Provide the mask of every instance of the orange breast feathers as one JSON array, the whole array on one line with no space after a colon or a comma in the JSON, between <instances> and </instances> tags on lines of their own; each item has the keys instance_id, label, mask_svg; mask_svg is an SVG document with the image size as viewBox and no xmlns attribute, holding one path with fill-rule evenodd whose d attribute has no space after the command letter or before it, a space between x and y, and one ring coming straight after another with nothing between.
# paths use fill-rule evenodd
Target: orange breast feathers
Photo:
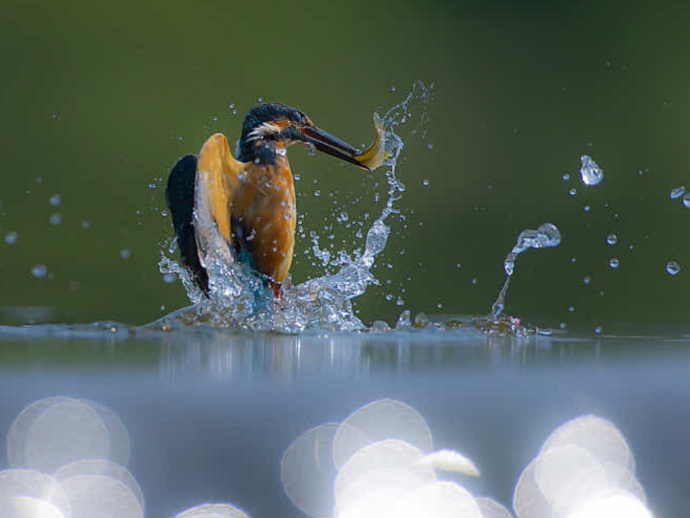
<instances>
[{"instance_id":1,"label":"orange breast feathers","mask_svg":"<svg viewBox=\"0 0 690 518\"><path fill-rule=\"evenodd\" d=\"M205 143L199 155L198 171L210 171L208 177L214 184L208 201L210 210L220 233L228 242L239 260L249 263L255 270L268 277L275 283L281 283L286 279L292 262L296 219L295 195L292 174L286 157L277 155L275 164L269 165L239 162L231 156L225 137L217 133Z\"/></svg>"}]
</instances>

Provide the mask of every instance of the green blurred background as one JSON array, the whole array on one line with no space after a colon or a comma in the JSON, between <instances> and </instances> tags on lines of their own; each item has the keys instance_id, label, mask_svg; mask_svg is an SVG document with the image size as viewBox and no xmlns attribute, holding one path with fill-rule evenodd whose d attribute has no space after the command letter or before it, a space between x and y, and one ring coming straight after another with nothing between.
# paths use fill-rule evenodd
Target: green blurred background
<instances>
[{"instance_id":1,"label":"green blurred background","mask_svg":"<svg viewBox=\"0 0 690 518\"><path fill-rule=\"evenodd\" d=\"M362 320L395 320L402 309L431 313L476 314L487 312L504 279L502 262L521 230L549 221L559 226L564 240L558 248L520 255L506 310L533 324L617 328L620 322L649 327L687 324L690 283L689 209L669 197L670 189L690 182L688 136L688 70L683 54L690 46L688 6L676 3L633 6L628 2L389 1L317 2L106 2L5 0L0 6L0 57L3 62L0 139L4 167L0 184L0 322L116 320L140 325L188 302L180 283L165 284L156 264L172 231L169 218L162 216L165 177L178 156L197 150L209 134L220 130L236 140L244 114L260 98L299 106L326 130L358 146L371 140L371 112L381 112L403 99L418 79L434 86L426 123L405 129L406 146L397 174L408 188L398 206L406 220L391 217L392 236L374 274L383 282L355 302ZM380 172L368 174L295 148L291 152L304 228L327 236L329 222L338 230L334 250L362 243L335 221L339 205L378 215L383 203L371 194L376 181L386 184ZM292 279L297 283L324 272L308 254L310 239L299 238ZM579 181L579 156L589 153L606 172L603 183L587 188ZM677 260L682 271L673 277L664 270L667 260ZM47 265L48 277L35 278L30 271L37 264ZM618 234L618 245L605 244L609 233ZM607 266L611 256L621 259L617 270ZM62 197L58 207L48 203L54 193ZM55 212L63 218L57 226L48 221ZM18 235L15 245L5 242L12 231Z\"/></svg>"}]
</instances>

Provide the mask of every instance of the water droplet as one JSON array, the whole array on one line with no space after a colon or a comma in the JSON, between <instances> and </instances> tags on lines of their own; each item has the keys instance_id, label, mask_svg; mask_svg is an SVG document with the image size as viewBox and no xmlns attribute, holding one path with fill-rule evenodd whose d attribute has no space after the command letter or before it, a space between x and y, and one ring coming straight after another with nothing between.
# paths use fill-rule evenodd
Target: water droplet
<instances>
[{"instance_id":1,"label":"water droplet","mask_svg":"<svg viewBox=\"0 0 690 518\"><path fill-rule=\"evenodd\" d=\"M423 179L422 183L424 186L428 186L430 182L429 183L429 179Z\"/></svg>"},{"instance_id":2,"label":"water droplet","mask_svg":"<svg viewBox=\"0 0 690 518\"><path fill-rule=\"evenodd\" d=\"M591 157L587 155L581 155L581 167L580 172L583 183L589 186L599 184L603 178L603 172L601 169Z\"/></svg>"},{"instance_id":3,"label":"water droplet","mask_svg":"<svg viewBox=\"0 0 690 518\"><path fill-rule=\"evenodd\" d=\"M165 273L163 276L163 280L166 284L170 284L176 281L176 275L172 273Z\"/></svg>"},{"instance_id":4,"label":"water droplet","mask_svg":"<svg viewBox=\"0 0 690 518\"><path fill-rule=\"evenodd\" d=\"M606 242L610 245L614 245L618 242L618 238L616 234L614 233L607 235Z\"/></svg>"},{"instance_id":5,"label":"water droplet","mask_svg":"<svg viewBox=\"0 0 690 518\"><path fill-rule=\"evenodd\" d=\"M388 324L384 321L380 320L375 320L372 324L371 328L368 330L372 333L377 333L386 332L390 330L390 328Z\"/></svg>"},{"instance_id":6,"label":"water droplet","mask_svg":"<svg viewBox=\"0 0 690 518\"><path fill-rule=\"evenodd\" d=\"M42 264L37 264L31 269L31 273L34 277L39 278L44 278L48 275L48 270L46 266Z\"/></svg>"},{"instance_id":7,"label":"water droplet","mask_svg":"<svg viewBox=\"0 0 690 518\"><path fill-rule=\"evenodd\" d=\"M320 190L315 190L313 194L315 197L319 197L321 194Z\"/></svg>"},{"instance_id":8,"label":"water droplet","mask_svg":"<svg viewBox=\"0 0 690 518\"><path fill-rule=\"evenodd\" d=\"M13 245L17 243L18 239L18 234L13 231L9 231L5 236L5 242L9 245Z\"/></svg>"},{"instance_id":9,"label":"water droplet","mask_svg":"<svg viewBox=\"0 0 690 518\"><path fill-rule=\"evenodd\" d=\"M589 212L591 209L592 208L588 205L585 205L583 208L583 209L585 212Z\"/></svg>"},{"instance_id":10,"label":"water droplet","mask_svg":"<svg viewBox=\"0 0 690 518\"><path fill-rule=\"evenodd\" d=\"M602 333L603 329L601 326L598 326L594 328L594 333L598 335Z\"/></svg>"},{"instance_id":11,"label":"water droplet","mask_svg":"<svg viewBox=\"0 0 690 518\"><path fill-rule=\"evenodd\" d=\"M620 265L620 260L614 257L609 260L609 266L614 269L617 269Z\"/></svg>"},{"instance_id":12,"label":"water droplet","mask_svg":"<svg viewBox=\"0 0 690 518\"><path fill-rule=\"evenodd\" d=\"M471 283L474 285L476 285L478 281L477 280L476 278L472 278Z\"/></svg>"},{"instance_id":13,"label":"water droplet","mask_svg":"<svg viewBox=\"0 0 690 518\"><path fill-rule=\"evenodd\" d=\"M120 258L126 260L130 258L132 254L131 255L131 251L127 248L124 248L120 250L119 254Z\"/></svg>"},{"instance_id":14,"label":"water droplet","mask_svg":"<svg viewBox=\"0 0 690 518\"><path fill-rule=\"evenodd\" d=\"M411 327L412 323L411 322L411 314L410 310L404 310L400 315L397 321L396 329L402 329Z\"/></svg>"},{"instance_id":15,"label":"water droplet","mask_svg":"<svg viewBox=\"0 0 690 518\"><path fill-rule=\"evenodd\" d=\"M414 321L414 327L421 328L425 327L429 324L429 320L425 313L421 312L415 316Z\"/></svg>"},{"instance_id":16,"label":"water droplet","mask_svg":"<svg viewBox=\"0 0 690 518\"><path fill-rule=\"evenodd\" d=\"M565 173L562 175L562 179L565 181L566 181L570 180L570 176L569 173Z\"/></svg>"},{"instance_id":17,"label":"water droplet","mask_svg":"<svg viewBox=\"0 0 690 518\"><path fill-rule=\"evenodd\" d=\"M683 205L687 208L690 208L690 193L683 195L682 201Z\"/></svg>"},{"instance_id":18,"label":"water droplet","mask_svg":"<svg viewBox=\"0 0 690 518\"><path fill-rule=\"evenodd\" d=\"M685 192L685 186L680 186L671 190L669 195L670 199L675 199L679 198L683 196Z\"/></svg>"},{"instance_id":19,"label":"water droplet","mask_svg":"<svg viewBox=\"0 0 690 518\"><path fill-rule=\"evenodd\" d=\"M298 173L294 173L293 176L295 181L297 181L301 180L301 174Z\"/></svg>"},{"instance_id":20,"label":"water droplet","mask_svg":"<svg viewBox=\"0 0 690 518\"><path fill-rule=\"evenodd\" d=\"M433 150L434 149L434 145L433 143L429 143L427 146L428 151L429 150Z\"/></svg>"},{"instance_id":21,"label":"water droplet","mask_svg":"<svg viewBox=\"0 0 690 518\"><path fill-rule=\"evenodd\" d=\"M568 192L570 196L572 196L576 195L577 191L575 188L571 188Z\"/></svg>"},{"instance_id":22,"label":"water droplet","mask_svg":"<svg viewBox=\"0 0 690 518\"><path fill-rule=\"evenodd\" d=\"M559 325L559 327L562 331L563 330L567 329L567 324L565 322L561 322Z\"/></svg>"},{"instance_id":23,"label":"water droplet","mask_svg":"<svg viewBox=\"0 0 690 518\"><path fill-rule=\"evenodd\" d=\"M666 265L666 271L671 275L677 275L680 271L681 269L677 262L673 261L669 261Z\"/></svg>"},{"instance_id":24,"label":"water droplet","mask_svg":"<svg viewBox=\"0 0 690 518\"><path fill-rule=\"evenodd\" d=\"M575 307L573 306L569 306L568 309L569 312L573 312L575 311Z\"/></svg>"},{"instance_id":25,"label":"water droplet","mask_svg":"<svg viewBox=\"0 0 690 518\"><path fill-rule=\"evenodd\" d=\"M59 206L61 202L61 195L59 194L53 194L49 199L49 203L53 206Z\"/></svg>"},{"instance_id":26,"label":"water droplet","mask_svg":"<svg viewBox=\"0 0 690 518\"><path fill-rule=\"evenodd\" d=\"M340 222L344 222L348 221L349 218L347 213L345 212L340 212L340 213L336 219Z\"/></svg>"},{"instance_id":27,"label":"water droplet","mask_svg":"<svg viewBox=\"0 0 690 518\"><path fill-rule=\"evenodd\" d=\"M88 221L82 221L81 226L84 229L89 229L91 225L92 224Z\"/></svg>"},{"instance_id":28,"label":"water droplet","mask_svg":"<svg viewBox=\"0 0 690 518\"><path fill-rule=\"evenodd\" d=\"M50 225L55 226L57 226L61 224L62 220L62 215L59 213L55 213L50 216L49 221Z\"/></svg>"},{"instance_id":29,"label":"water droplet","mask_svg":"<svg viewBox=\"0 0 690 518\"><path fill-rule=\"evenodd\" d=\"M455 265L457 269L460 269L461 267L461 263L456 263L456 265Z\"/></svg>"},{"instance_id":30,"label":"water droplet","mask_svg":"<svg viewBox=\"0 0 690 518\"><path fill-rule=\"evenodd\" d=\"M586 276L583 278L583 282L585 285L589 285L591 282L591 278L590 276Z\"/></svg>"}]
</instances>

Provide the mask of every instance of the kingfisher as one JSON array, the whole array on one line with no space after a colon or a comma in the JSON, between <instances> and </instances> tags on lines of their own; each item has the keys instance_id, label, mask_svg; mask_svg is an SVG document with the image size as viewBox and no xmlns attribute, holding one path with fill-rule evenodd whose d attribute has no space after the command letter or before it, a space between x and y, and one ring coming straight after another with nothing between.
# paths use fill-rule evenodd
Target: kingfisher
<instances>
[{"instance_id":1,"label":"kingfisher","mask_svg":"<svg viewBox=\"0 0 690 518\"><path fill-rule=\"evenodd\" d=\"M209 278L204 260L212 249L227 261L246 264L278 298L289 273L293 257L296 220L296 202L293 177L287 155L287 147L293 144L305 145L366 170L372 170L381 165L387 156L385 134L381 120L374 114L376 135L373 144L362 151L321 129L301 110L281 103L271 102L254 105L244 119L235 157L231 154L226 136L219 132L208 138L197 155L189 154L180 158L169 174L165 195L171 213L182 265L205 296L210 297Z\"/></svg>"}]
</instances>

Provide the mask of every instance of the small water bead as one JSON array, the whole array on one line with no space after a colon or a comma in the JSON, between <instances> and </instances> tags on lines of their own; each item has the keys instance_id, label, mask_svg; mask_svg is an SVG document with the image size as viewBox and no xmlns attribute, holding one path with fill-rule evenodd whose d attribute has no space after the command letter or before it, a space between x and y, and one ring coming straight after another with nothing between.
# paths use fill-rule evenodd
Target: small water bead
<instances>
[{"instance_id":1,"label":"small water bead","mask_svg":"<svg viewBox=\"0 0 690 518\"><path fill-rule=\"evenodd\" d=\"M575 307L573 306L569 306L568 309L569 312L573 312L575 311Z\"/></svg>"},{"instance_id":2,"label":"small water bead","mask_svg":"<svg viewBox=\"0 0 690 518\"><path fill-rule=\"evenodd\" d=\"M414 327L418 328L422 328L425 327L429 324L429 320L425 313L421 312L415 316L414 321Z\"/></svg>"},{"instance_id":3,"label":"small water bead","mask_svg":"<svg viewBox=\"0 0 690 518\"><path fill-rule=\"evenodd\" d=\"M682 201L683 205L687 208L690 208L690 193L683 195Z\"/></svg>"},{"instance_id":4,"label":"small water bead","mask_svg":"<svg viewBox=\"0 0 690 518\"><path fill-rule=\"evenodd\" d=\"M614 257L609 260L609 266L614 269L617 269L620 265L620 260Z\"/></svg>"},{"instance_id":5,"label":"small water bead","mask_svg":"<svg viewBox=\"0 0 690 518\"><path fill-rule=\"evenodd\" d=\"M589 285L591 282L591 278L590 276L586 276L583 278L583 282L585 285Z\"/></svg>"},{"instance_id":6,"label":"small water bead","mask_svg":"<svg viewBox=\"0 0 690 518\"><path fill-rule=\"evenodd\" d=\"M685 194L685 186L680 186L671 190L669 195L670 199L677 199L681 197Z\"/></svg>"},{"instance_id":7,"label":"small water bead","mask_svg":"<svg viewBox=\"0 0 690 518\"><path fill-rule=\"evenodd\" d=\"M411 314L410 310L404 310L400 315L397 321L396 325L396 329L403 329L411 327L412 324L411 319Z\"/></svg>"},{"instance_id":8,"label":"small water bead","mask_svg":"<svg viewBox=\"0 0 690 518\"><path fill-rule=\"evenodd\" d=\"M603 171L591 157L587 155L581 155L581 167L580 172L583 183L589 186L599 184L603 178Z\"/></svg>"},{"instance_id":9,"label":"small water bead","mask_svg":"<svg viewBox=\"0 0 690 518\"><path fill-rule=\"evenodd\" d=\"M584 211L586 212L590 212L591 208L589 205L585 205L583 208Z\"/></svg>"},{"instance_id":10,"label":"small water bead","mask_svg":"<svg viewBox=\"0 0 690 518\"><path fill-rule=\"evenodd\" d=\"M603 332L603 328L600 326L598 326L594 328L594 330L595 334L599 335Z\"/></svg>"},{"instance_id":11,"label":"small water bead","mask_svg":"<svg viewBox=\"0 0 690 518\"><path fill-rule=\"evenodd\" d=\"M131 251L127 248L125 248L120 250L119 255L121 259L126 260L130 258L132 254L131 255Z\"/></svg>"},{"instance_id":12,"label":"small water bead","mask_svg":"<svg viewBox=\"0 0 690 518\"><path fill-rule=\"evenodd\" d=\"M389 331L390 329L389 325L384 321L380 320L377 320L372 323L372 325L369 330L372 333L380 333Z\"/></svg>"},{"instance_id":13,"label":"small water bead","mask_svg":"<svg viewBox=\"0 0 690 518\"><path fill-rule=\"evenodd\" d=\"M5 236L5 242L9 245L13 245L17 243L18 239L18 234L13 231L9 231Z\"/></svg>"},{"instance_id":14,"label":"small water bead","mask_svg":"<svg viewBox=\"0 0 690 518\"><path fill-rule=\"evenodd\" d=\"M319 197L321 194L320 190L315 190L313 194L315 197Z\"/></svg>"},{"instance_id":15,"label":"small water bead","mask_svg":"<svg viewBox=\"0 0 690 518\"><path fill-rule=\"evenodd\" d=\"M61 203L61 195L59 194L53 194L49 199L49 203L53 206L59 206Z\"/></svg>"},{"instance_id":16,"label":"small water bead","mask_svg":"<svg viewBox=\"0 0 690 518\"><path fill-rule=\"evenodd\" d=\"M618 240L618 238L616 234L614 233L607 235L606 241L609 245L613 245L617 244Z\"/></svg>"},{"instance_id":17,"label":"small water bead","mask_svg":"<svg viewBox=\"0 0 690 518\"><path fill-rule=\"evenodd\" d=\"M666 271L671 275L677 275L680 271L681 269L677 262L673 261L669 261L666 265Z\"/></svg>"},{"instance_id":18,"label":"small water bead","mask_svg":"<svg viewBox=\"0 0 690 518\"><path fill-rule=\"evenodd\" d=\"M428 186L430 182L429 181L428 179L424 179L422 182L422 183L424 186Z\"/></svg>"},{"instance_id":19,"label":"small water bead","mask_svg":"<svg viewBox=\"0 0 690 518\"><path fill-rule=\"evenodd\" d=\"M172 284L176 279L176 275L173 273L166 273L163 275L163 279L164 283L168 284Z\"/></svg>"},{"instance_id":20,"label":"small water bead","mask_svg":"<svg viewBox=\"0 0 690 518\"><path fill-rule=\"evenodd\" d=\"M574 188L571 188L568 192L570 196L575 196L577 192L578 191Z\"/></svg>"},{"instance_id":21,"label":"small water bead","mask_svg":"<svg viewBox=\"0 0 690 518\"><path fill-rule=\"evenodd\" d=\"M89 229L91 225L92 224L88 221L82 221L81 226L84 229Z\"/></svg>"},{"instance_id":22,"label":"small water bead","mask_svg":"<svg viewBox=\"0 0 690 518\"><path fill-rule=\"evenodd\" d=\"M31 270L31 274L35 277L41 279L46 277L48 273L48 270L46 266L42 264L36 264Z\"/></svg>"},{"instance_id":23,"label":"small water bead","mask_svg":"<svg viewBox=\"0 0 690 518\"><path fill-rule=\"evenodd\" d=\"M570 176L569 173L565 173L562 175L562 179L565 181L569 181L570 180Z\"/></svg>"},{"instance_id":24,"label":"small water bead","mask_svg":"<svg viewBox=\"0 0 690 518\"><path fill-rule=\"evenodd\" d=\"M49 221L50 225L55 226L57 226L61 224L62 220L62 215L59 213L55 213L50 216Z\"/></svg>"}]
</instances>

